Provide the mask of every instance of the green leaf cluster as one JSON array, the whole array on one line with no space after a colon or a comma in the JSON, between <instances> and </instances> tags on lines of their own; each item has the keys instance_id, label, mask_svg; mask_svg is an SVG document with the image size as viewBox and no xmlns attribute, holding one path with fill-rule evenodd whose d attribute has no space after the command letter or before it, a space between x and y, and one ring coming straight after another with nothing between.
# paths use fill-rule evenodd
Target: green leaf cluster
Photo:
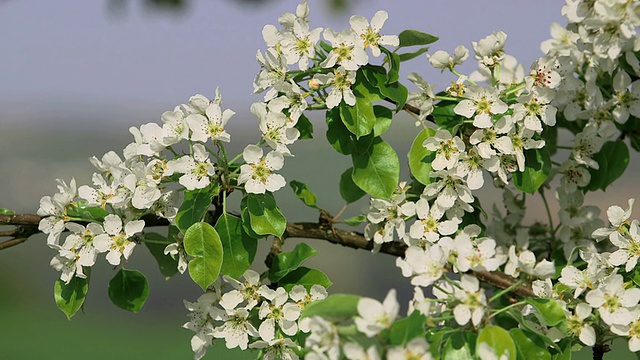
<instances>
[{"instance_id":1,"label":"green leaf cluster","mask_svg":"<svg viewBox=\"0 0 640 360\"><path fill-rule=\"evenodd\" d=\"M277 283L288 291L295 285L302 285L308 290L314 285L321 285L327 289L332 283L324 273L318 270L305 267L301 267L302 262L315 255L319 252L304 243L299 243L291 252L283 252L274 257L272 264L268 271L267 276L271 282Z\"/></svg>"}]
</instances>

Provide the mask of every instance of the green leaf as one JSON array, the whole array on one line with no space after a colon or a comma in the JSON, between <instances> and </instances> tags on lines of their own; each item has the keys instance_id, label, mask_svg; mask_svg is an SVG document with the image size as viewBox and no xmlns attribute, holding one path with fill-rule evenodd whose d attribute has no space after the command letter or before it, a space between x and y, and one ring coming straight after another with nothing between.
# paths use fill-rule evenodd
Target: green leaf
<instances>
[{"instance_id":1,"label":"green leaf","mask_svg":"<svg viewBox=\"0 0 640 360\"><path fill-rule=\"evenodd\" d=\"M558 133L558 126L553 126L551 127L547 127L544 131L543 135L545 142L544 147L549 151L550 157L557 153Z\"/></svg>"},{"instance_id":2,"label":"green leaf","mask_svg":"<svg viewBox=\"0 0 640 360\"><path fill-rule=\"evenodd\" d=\"M296 269L307 259L315 255L319 252L305 243L300 243L290 252L284 252L277 255L274 259L271 267L269 270L268 277L271 282L278 282L279 280L290 272Z\"/></svg>"},{"instance_id":3,"label":"green leaf","mask_svg":"<svg viewBox=\"0 0 640 360\"><path fill-rule=\"evenodd\" d=\"M342 121L340 116L340 112L339 108L334 108L327 111L326 116L327 129L326 136L328 141L335 150L340 154L349 155L355 151L355 138L351 132L346 127Z\"/></svg>"},{"instance_id":4,"label":"green leaf","mask_svg":"<svg viewBox=\"0 0 640 360\"><path fill-rule=\"evenodd\" d=\"M627 167L629 162L629 151L627 145L621 140L613 142L613 141L606 142L600 151L592 157L599 165L599 170L588 168L591 175L591 181L586 189L590 191L594 191L600 189L604 191L611 184L623 174Z\"/></svg>"},{"instance_id":5,"label":"green leaf","mask_svg":"<svg viewBox=\"0 0 640 360\"><path fill-rule=\"evenodd\" d=\"M403 47L421 45L427 45L436 42L439 38L435 36L422 32L415 30L404 30L398 35L399 39L399 47Z\"/></svg>"},{"instance_id":6,"label":"green leaf","mask_svg":"<svg viewBox=\"0 0 640 360\"><path fill-rule=\"evenodd\" d=\"M184 233L194 224L203 220L203 218L209 207L215 195L217 195L219 187L216 183L204 188L190 191L188 190L185 191L183 201L175 218L176 226Z\"/></svg>"},{"instance_id":7,"label":"green leaf","mask_svg":"<svg viewBox=\"0 0 640 360\"><path fill-rule=\"evenodd\" d=\"M525 170L522 172L515 172L513 175L514 185L521 191L532 194L536 192L548 177L551 170L551 160L548 152L546 148L540 149L532 149L524 151L525 159Z\"/></svg>"},{"instance_id":8,"label":"green leaf","mask_svg":"<svg viewBox=\"0 0 640 360\"><path fill-rule=\"evenodd\" d=\"M8 215L15 214L15 211L9 210L4 208L0 208L0 214Z\"/></svg>"},{"instance_id":9,"label":"green leaf","mask_svg":"<svg viewBox=\"0 0 640 360\"><path fill-rule=\"evenodd\" d=\"M289 183L289 184L293 190L295 195L301 200L308 206L317 209L319 209L316 203L317 202L317 198L315 194L309 190L307 184L294 180Z\"/></svg>"},{"instance_id":10,"label":"green leaf","mask_svg":"<svg viewBox=\"0 0 640 360\"><path fill-rule=\"evenodd\" d=\"M389 69L388 71L386 84L393 84L399 81L399 74L400 58L398 54L390 51L384 47L380 47L381 51L387 55L386 59L389 64Z\"/></svg>"},{"instance_id":11,"label":"green leaf","mask_svg":"<svg viewBox=\"0 0 640 360\"><path fill-rule=\"evenodd\" d=\"M435 360L442 360L444 344L448 339L451 335L449 328L437 328L433 327L431 328L427 328L426 339L430 345L430 352Z\"/></svg>"},{"instance_id":12,"label":"green leaf","mask_svg":"<svg viewBox=\"0 0 640 360\"><path fill-rule=\"evenodd\" d=\"M326 288L330 287L332 283L324 273L316 269L311 269L304 267L299 267L289 273L278 281L279 286L285 287L285 290L290 291L296 285L303 285L308 292L314 284L320 285Z\"/></svg>"},{"instance_id":13,"label":"green leaf","mask_svg":"<svg viewBox=\"0 0 640 360\"><path fill-rule=\"evenodd\" d=\"M167 280L178 272L177 266L179 262L171 256L164 254L164 249L174 241L170 241L165 237L157 233L149 232L144 232L144 243L156 261L162 274L163 274Z\"/></svg>"},{"instance_id":14,"label":"green leaf","mask_svg":"<svg viewBox=\"0 0 640 360\"><path fill-rule=\"evenodd\" d=\"M354 93L358 93L361 97L366 98L373 103L378 101L382 99L383 97L378 87L377 87L369 81L363 71L359 69L356 76L356 82L352 89Z\"/></svg>"},{"instance_id":15,"label":"green leaf","mask_svg":"<svg viewBox=\"0 0 640 360\"><path fill-rule=\"evenodd\" d=\"M133 270L120 269L109 283L108 290L109 297L113 304L125 310L138 313L146 301L149 294L149 288L146 277L140 272Z\"/></svg>"},{"instance_id":16,"label":"green leaf","mask_svg":"<svg viewBox=\"0 0 640 360\"><path fill-rule=\"evenodd\" d=\"M352 178L353 167L349 167L341 176L339 185L341 197L348 203L352 203L358 200L363 197L366 193L355 184Z\"/></svg>"},{"instance_id":17,"label":"green leaf","mask_svg":"<svg viewBox=\"0 0 640 360\"><path fill-rule=\"evenodd\" d=\"M409 53L405 53L399 54L399 58L401 62L407 61L412 59L420 55L421 55L429 50L429 47L423 47L425 48L421 48L416 51Z\"/></svg>"},{"instance_id":18,"label":"green leaf","mask_svg":"<svg viewBox=\"0 0 640 360\"><path fill-rule=\"evenodd\" d=\"M84 200L78 200L76 206L71 206L67 208L67 215L71 217L76 217L86 219L93 219L103 221L105 216L109 215L109 212L99 206L89 207L87 206L88 202Z\"/></svg>"},{"instance_id":19,"label":"green leaf","mask_svg":"<svg viewBox=\"0 0 640 360\"><path fill-rule=\"evenodd\" d=\"M67 285L63 280L57 279L54 286L54 296L56 304L61 311L66 315L68 319L71 319L83 305L88 289L88 280L74 276Z\"/></svg>"},{"instance_id":20,"label":"green leaf","mask_svg":"<svg viewBox=\"0 0 640 360\"><path fill-rule=\"evenodd\" d=\"M325 52L330 53L332 50L333 52L333 47L329 44L324 41L321 40L319 43L320 46Z\"/></svg>"},{"instance_id":21,"label":"green leaf","mask_svg":"<svg viewBox=\"0 0 640 360\"><path fill-rule=\"evenodd\" d=\"M477 334L470 332L456 332L447 339L442 356L442 360L460 360L475 359L475 351Z\"/></svg>"},{"instance_id":22,"label":"green leaf","mask_svg":"<svg viewBox=\"0 0 640 360\"><path fill-rule=\"evenodd\" d=\"M411 171L411 175L418 181L427 186L431 181L430 175L432 171L432 167L431 164L434 159L436 154L426 149L423 145L425 140L435 135L436 131L429 128L421 131L415 138L408 154L409 166Z\"/></svg>"},{"instance_id":23,"label":"green leaf","mask_svg":"<svg viewBox=\"0 0 640 360\"><path fill-rule=\"evenodd\" d=\"M441 101L436 104L433 110L432 114L434 118L437 125L448 130L452 133L456 133L455 128L460 126L463 122L463 120L460 116L456 114L454 110L458 103L454 101Z\"/></svg>"},{"instance_id":24,"label":"green leaf","mask_svg":"<svg viewBox=\"0 0 640 360\"><path fill-rule=\"evenodd\" d=\"M307 117L303 114L299 117L297 122L294 127L300 132L299 140L308 139L312 139L313 137L313 125Z\"/></svg>"},{"instance_id":25,"label":"green leaf","mask_svg":"<svg viewBox=\"0 0 640 360\"><path fill-rule=\"evenodd\" d=\"M391 84L387 85L381 92L396 103L396 112L400 111L405 105L408 97L408 89L403 85L398 82Z\"/></svg>"},{"instance_id":26,"label":"green leaf","mask_svg":"<svg viewBox=\"0 0 640 360\"><path fill-rule=\"evenodd\" d=\"M223 213L218 220L214 228L219 235L223 251L223 260L220 272L225 275L238 279L249 269L254 259L257 249L257 244L256 240L252 238L243 230L241 219L228 213Z\"/></svg>"},{"instance_id":27,"label":"green leaf","mask_svg":"<svg viewBox=\"0 0 640 360\"><path fill-rule=\"evenodd\" d=\"M251 227L256 234L261 235L274 235L281 238L286 228L286 219L278 207L272 194L268 192L264 194L253 194L251 193L246 195L247 201L247 209L249 213Z\"/></svg>"},{"instance_id":28,"label":"green leaf","mask_svg":"<svg viewBox=\"0 0 640 360\"><path fill-rule=\"evenodd\" d=\"M348 130L356 136L356 138L367 135L372 132L376 119L371 101L354 89L354 94L356 97L356 105L350 106L343 102L338 107L342 121Z\"/></svg>"},{"instance_id":29,"label":"green leaf","mask_svg":"<svg viewBox=\"0 0 640 360\"><path fill-rule=\"evenodd\" d=\"M338 321L351 319L358 315L357 307L360 297L356 295L346 294L333 294L322 300L312 302L305 307L300 318L308 317L319 316L331 321Z\"/></svg>"},{"instance_id":30,"label":"green leaf","mask_svg":"<svg viewBox=\"0 0 640 360\"><path fill-rule=\"evenodd\" d=\"M425 325L426 317L416 310L407 317L403 319L395 321L390 328L390 339L391 345L404 345L414 338L425 336Z\"/></svg>"},{"instance_id":31,"label":"green leaf","mask_svg":"<svg viewBox=\"0 0 640 360\"><path fill-rule=\"evenodd\" d=\"M373 130L374 132L374 136L377 137L381 135L388 130L392 122L393 115L391 110L383 106L379 105L374 105L373 107L376 120Z\"/></svg>"},{"instance_id":32,"label":"green leaf","mask_svg":"<svg viewBox=\"0 0 640 360\"><path fill-rule=\"evenodd\" d=\"M482 343L486 343L494 350L497 357L500 358L505 354L509 354L507 360L516 360L517 353L514 341L506 330L497 326L490 326L492 325L486 327L479 332L476 344L476 353L479 353L480 346Z\"/></svg>"},{"instance_id":33,"label":"green leaf","mask_svg":"<svg viewBox=\"0 0 640 360\"><path fill-rule=\"evenodd\" d=\"M194 282L200 286L205 291L216 279L220 272L223 261L223 249L220 237L216 231L210 224L203 222L199 222L192 225L185 233L183 244L187 253L193 257L189 264L189 273Z\"/></svg>"},{"instance_id":34,"label":"green leaf","mask_svg":"<svg viewBox=\"0 0 640 360\"><path fill-rule=\"evenodd\" d=\"M352 154L353 168L352 179L356 185L373 197L387 199L391 197L396 189L399 179L399 160L397 154L390 145L386 143L380 138L375 138L371 146L364 154Z\"/></svg>"},{"instance_id":35,"label":"green leaf","mask_svg":"<svg viewBox=\"0 0 640 360\"><path fill-rule=\"evenodd\" d=\"M564 311L561 306L558 302L552 299L536 298L527 298L526 302L536 308L539 312L546 323L547 326L555 326L561 322L565 320L565 315Z\"/></svg>"},{"instance_id":36,"label":"green leaf","mask_svg":"<svg viewBox=\"0 0 640 360\"><path fill-rule=\"evenodd\" d=\"M543 360L551 360L551 356L544 341L535 333L518 328L514 328L509 331L517 347L517 356L518 360L526 360L530 359Z\"/></svg>"},{"instance_id":37,"label":"green leaf","mask_svg":"<svg viewBox=\"0 0 640 360\"><path fill-rule=\"evenodd\" d=\"M362 214L361 215L355 216L348 219L344 220L344 223L351 226L357 226L367 221L366 216Z\"/></svg>"},{"instance_id":38,"label":"green leaf","mask_svg":"<svg viewBox=\"0 0 640 360\"><path fill-rule=\"evenodd\" d=\"M404 107L408 96L408 91L406 87L398 82L387 84L388 76L385 68L380 66L367 65L364 67L360 68L369 83L375 86L379 89L381 94L396 103L396 111L398 111Z\"/></svg>"},{"instance_id":39,"label":"green leaf","mask_svg":"<svg viewBox=\"0 0 640 360\"><path fill-rule=\"evenodd\" d=\"M559 341L557 345L560 350L559 352L552 348L552 355L551 353L552 360L571 360L572 356L572 347L573 343L571 338L567 337Z\"/></svg>"},{"instance_id":40,"label":"green leaf","mask_svg":"<svg viewBox=\"0 0 640 360\"><path fill-rule=\"evenodd\" d=\"M241 213L242 226L245 233L250 237L254 239L259 239L265 237L255 233L251 226L251 219L247 204L247 198L246 196L242 198L240 205Z\"/></svg>"}]
</instances>

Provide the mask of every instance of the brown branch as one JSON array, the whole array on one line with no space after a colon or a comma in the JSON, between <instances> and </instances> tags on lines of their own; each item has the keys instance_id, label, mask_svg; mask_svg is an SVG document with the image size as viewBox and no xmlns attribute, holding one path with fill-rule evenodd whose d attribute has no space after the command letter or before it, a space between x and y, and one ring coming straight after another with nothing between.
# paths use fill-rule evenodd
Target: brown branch
<instances>
[{"instance_id":1,"label":"brown branch","mask_svg":"<svg viewBox=\"0 0 640 360\"><path fill-rule=\"evenodd\" d=\"M334 228L323 224L301 222L303 223L288 223L284 237L289 238L317 239L355 249L373 250L373 242L367 240L361 233ZM0 225L16 225L15 235L19 237L0 243L0 250L19 244L27 240L30 236L39 232L38 227L41 217L33 214L18 214L10 215L0 214ZM498 271L477 271L474 275L481 281L501 289L507 289L516 283L516 279ZM383 243L378 252L398 257L404 256L407 246L400 242ZM522 285L510 292L521 297L536 297L530 286ZM151 215L143 217L147 226L164 226L169 224L166 220Z\"/></svg>"},{"instance_id":2,"label":"brown branch","mask_svg":"<svg viewBox=\"0 0 640 360\"><path fill-rule=\"evenodd\" d=\"M366 240L362 234L355 232L338 229L327 228L314 223L291 223L287 225L286 236L291 237L326 240L332 243L355 249L360 249L371 250L373 247L373 242ZM515 284L517 280L510 276L498 271L476 271L475 276L481 281L501 289L506 289ZM404 256L407 247L404 243L396 242L383 243L379 252L400 257ZM512 293L521 297L537 297L529 286L522 285L514 289Z\"/></svg>"},{"instance_id":3,"label":"brown branch","mask_svg":"<svg viewBox=\"0 0 640 360\"><path fill-rule=\"evenodd\" d=\"M24 237L22 238L15 238L1 242L0 243L0 250L1 250L20 244L28 240L28 237Z\"/></svg>"},{"instance_id":4,"label":"brown branch","mask_svg":"<svg viewBox=\"0 0 640 360\"><path fill-rule=\"evenodd\" d=\"M37 226L39 224L41 217L35 214L0 214L0 225L33 225Z\"/></svg>"}]
</instances>

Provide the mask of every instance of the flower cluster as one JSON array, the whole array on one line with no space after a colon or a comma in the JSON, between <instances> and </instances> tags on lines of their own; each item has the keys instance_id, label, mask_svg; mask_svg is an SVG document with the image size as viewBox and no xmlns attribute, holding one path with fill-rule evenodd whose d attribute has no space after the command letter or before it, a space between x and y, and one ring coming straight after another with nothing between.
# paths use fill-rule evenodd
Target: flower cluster
<instances>
[{"instance_id":1,"label":"flower cluster","mask_svg":"<svg viewBox=\"0 0 640 360\"><path fill-rule=\"evenodd\" d=\"M215 144L230 141L230 136L223 128L235 112L228 110L221 110L221 93L216 90L216 96L212 101L202 95L194 95L188 102L162 114L162 125L151 123L129 129L135 140L124 148L122 157L114 151L107 152L102 158L92 157L90 161L98 171L92 175L93 184L77 187L74 179L68 184L58 179L58 194L42 197L38 214L44 216L39 227L48 237L48 245L60 253L50 262L52 266L61 273L61 279L68 283L74 276L85 277L83 267L94 266L97 253L107 253L106 258L111 265L119 265L123 257L127 260L142 237L145 221L139 219L148 213L173 223L181 202L180 192L168 185L172 182L176 182L188 190L204 189L219 180L220 172L219 166L210 160L210 153L205 144L211 141ZM181 261L180 272L186 271L186 255L178 238L177 242L168 246L166 253L180 254ZM71 233L60 246L59 238L65 229ZM188 143L188 153L180 152Z\"/></svg>"},{"instance_id":2,"label":"flower cluster","mask_svg":"<svg viewBox=\"0 0 640 360\"><path fill-rule=\"evenodd\" d=\"M309 291L302 285L295 285L288 291L281 286L274 290L261 283L259 274L252 270L246 271L241 281L225 276L221 277L225 285L217 283L212 286L210 291L203 294L194 302L185 301L185 306L190 312L190 321L184 324L184 328L195 332L190 343L197 359L202 358L215 339L224 339L226 347L230 349L237 348L244 350L248 348L263 349L265 358L281 358L298 359L296 352L300 348L292 341L299 332L306 333L310 331L309 321L300 317L302 310L310 303L327 297L326 289L319 285L312 285ZM257 312L257 316L250 315Z\"/></svg>"}]
</instances>

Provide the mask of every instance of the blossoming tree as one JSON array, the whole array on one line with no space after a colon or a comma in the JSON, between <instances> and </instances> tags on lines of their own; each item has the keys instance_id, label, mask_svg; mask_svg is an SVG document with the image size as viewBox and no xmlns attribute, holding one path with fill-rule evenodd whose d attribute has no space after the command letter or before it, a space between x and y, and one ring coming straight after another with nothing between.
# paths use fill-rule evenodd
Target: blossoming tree
<instances>
[{"instance_id":1,"label":"blossoming tree","mask_svg":"<svg viewBox=\"0 0 640 360\"><path fill-rule=\"evenodd\" d=\"M56 252L50 265L61 274L55 285L55 303L70 318L81 308L87 293L91 268L101 256L119 269L109 284L110 301L127 311L139 312L149 294L146 276L125 266L137 246L145 242L166 276L187 272L204 292L197 300L184 300L191 319L183 326L195 333L190 344L198 360L216 340L229 347L257 351L266 359L530 359L567 359L582 346L593 347L594 358L602 358L613 338L627 338L630 351L640 351L640 224L630 218L634 199L624 208L613 206L607 210L609 226L599 219L600 209L582 204L589 192L607 189L627 168L630 147L640 151L640 42L635 30L640 23L640 2L621 0L567 0L563 10L568 26L552 25L553 38L541 44L545 55L526 68L503 50L507 35L498 31L470 45L479 68L471 74L459 74L458 66L469 59L470 50L460 45L451 53L426 48L438 38L412 29L390 36L382 30L388 14L381 10L370 19L353 15L344 31L311 27L306 1L262 30L267 49L256 53L261 69L254 79L254 90L264 98L250 107L259 124L260 137L240 154L228 154L225 145L233 139L224 127L235 113L223 107L220 90L211 99L199 94L161 116L161 121L129 129L135 140L119 154L113 151L90 159L97 170L89 186L58 180L59 193L43 197L36 216L0 210L0 225L10 225L0 249L16 245L38 232L47 233L47 245ZM330 294L330 281L322 271L301 265L318 252L302 241L290 252L281 251L286 238L312 238L395 256L398 269L415 288L415 295L402 315L393 288L382 302L353 294ZM313 137L312 111L323 111L328 128L325 138L338 153L351 157L353 165L340 176L340 192L347 205L369 195L368 212L345 220L318 206L316 195L303 183L278 175L292 153L288 145ZM416 129L408 156L411 177L400 180L400 156L382 137L401 110L415 117ZM454 73L459 80L439 92L416 72L407 78L418 91L410 92L398 75L401 63L425 55L433 67ZM318 223L289 223L277 203L277 192L288 184L304 205L319 211ZM524 223L526 194L539 194L545 205L549 222ZM486 186L502 190L504 209L487 213L475 194ZM267 238L273 242L263 274L252 270L258 240ZM558 201L560 223L555 225L548 204L548 194ZM230 193L241 192L240 213L229 211ZM362 234L344 227L365 225ZM560 128L570 136L557 136Z\"/></svg>"}]
</instances>

